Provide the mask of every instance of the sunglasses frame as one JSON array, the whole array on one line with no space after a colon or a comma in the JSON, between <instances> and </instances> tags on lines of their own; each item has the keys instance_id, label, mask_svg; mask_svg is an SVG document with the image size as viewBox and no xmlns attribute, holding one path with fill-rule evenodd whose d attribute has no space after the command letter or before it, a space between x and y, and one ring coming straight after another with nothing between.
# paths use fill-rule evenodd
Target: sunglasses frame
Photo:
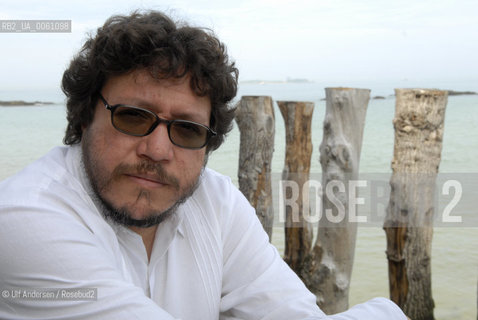
<instances>
[{"instance_id":1,"label":"sunglasses frame","mask_svg":"<svg viewBox=\"0 0 478 320\"><path fill-rule=\"evenodd\" d=\"M168 133L169 141L176 146L186 149L194 150L201 149L207 145L212 137L216 136L218 134L216 132L207 126L196 122L185 120L168 120L160 118L154 113L151 111L143 108L122 104L110 105L102 95L101 93L98 93L100 99L103 103L106 109L111 111L111 123L115 129L124 134L132 136L141 137L146 136L152 133L156 128L156 127L162 123L166 124ZM156 119L148 130L145 134L136 134L128 132L117 127L114 122L114 116L115 110L119 107L125 107L133 109L140 110L149 114L153 115ZM201 146L195 147L189 147L181 145L177 143L172 139L171 134L171 126L175 123L180 123L193 124L203 128L207 130L207 133L205 141Z\"/></svg>"}]
</instances>

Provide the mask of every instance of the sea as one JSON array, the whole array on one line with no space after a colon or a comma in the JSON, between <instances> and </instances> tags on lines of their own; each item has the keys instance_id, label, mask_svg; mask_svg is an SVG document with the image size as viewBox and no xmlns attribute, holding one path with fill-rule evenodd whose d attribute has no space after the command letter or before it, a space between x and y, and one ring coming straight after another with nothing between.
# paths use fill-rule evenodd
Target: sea
<instances>
[{"instance_id":1,"label":"sea","mask_svg":"<svg viewBox=\"0 0 478 320\"><path fill-rule=\"evenodd\" d=\"M241 96L256 95L270 96L274 99L276 132L272 165L272 174L280 175L284 167L285 147L285 135L284 122L275 101L309 101L315 103L312 124L312 136L313 150L311 164L311 174L317 176L321 174L319 146L322 141L326 87L347 87L371 89L371 99L368 105L360 162L359 172L390 175L394 143L393 119L395 110L394 88L428 88L461 91L478 91L478 79L467 81L460 80L450 81L413 81L404 79L399 81L307 82L273 82L263 81L240 83L236 103ZM0 107L0 125L2 136L0 140L0 180L9 177L56 146L61 145L66 125L64 97L58 89L4 90L0 91L0 100L53 101L53 105L32 106ZM432 290L435 303L434 313L437 320L477 319L478 251L478 224L462 224L434 227L432 247ZM478 99L478 95L449 96L445 116L442 156L439 171L446 174L469 177L478 186ZM359 226L356 245L354 266L350 288L350 305L361 303L378 296L389 297L385 234L381 226ZM237 184L240 132L235 124L224 144L209 157L208 166L228 176ZM282 254L284 248L284 228L275 224L271 241ZM471 215L478 216L477 197L464 197L460 199ZM379 95L384 99L373 99Z\"/></svg>"}]
</instances>

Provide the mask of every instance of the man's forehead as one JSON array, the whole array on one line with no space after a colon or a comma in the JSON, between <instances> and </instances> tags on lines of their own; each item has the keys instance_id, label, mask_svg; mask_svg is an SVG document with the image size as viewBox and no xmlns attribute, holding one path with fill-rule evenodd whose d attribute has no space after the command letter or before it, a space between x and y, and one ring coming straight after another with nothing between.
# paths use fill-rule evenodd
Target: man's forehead
<instances>
[{"instance_id":1,"label":"man's forehead","mask_svg":"<svg viewBox=\"0 0 478 320\"><path fill-rule=\"evenodd\" d=\"M140 68L138 69L134 69L122 74L111 75L107 78L106 83L114 81L122 78L126 79L126 78L139 84L143 84L147 82L155 82L163 84L166 82L171 84L176 85L180 84L186 81L190 81L190 75L186 74L181 77L174 77L176 76L169 77L155 72L149 68Z\"/></svg>"},{"instance_id":2,"label":"man's forehead","mask_svg":"<svg viewBox=\"0 0 478 320\"><path fill-rule=\"evenodd\" d=\"M171 87L176 87L185 84L187 84L193 94L197 95L196 91L191 86L191 78L190 74L186 74L181 77L166 77L156 74L145 68L140 69L136 69L123 74L117 75L112 75L108 77L103 86L103 88L106 87L114 86L121 82L132 82L140 87L144 85L153 83L154 84L160 85L166 88Z\"/></svg>"},{"instance_id":3,"label":"man's forehead","mask_svg":"<svg viewBox=\"0 0 478 320\"><path fill-rule=\"evenodd\" d=\"M106 82L102 90L110 104L128 104L149 109L154 112L161 108L163 100L162 94L167 94L169 104L173 101L175 106L182 106L178 108L171 109L172 116L187 120L205 122L203 111L207 111L208 115L211 110L211 102L209 96L198 96L190 86L191 80L189 75L179 78L164 78L160 79L153 77L147 69L138 69L125 74L112 76ZM171 100L176 92L178 97ZM198 109L198 105L203 107Z\"/></svg>"}]
</instances>

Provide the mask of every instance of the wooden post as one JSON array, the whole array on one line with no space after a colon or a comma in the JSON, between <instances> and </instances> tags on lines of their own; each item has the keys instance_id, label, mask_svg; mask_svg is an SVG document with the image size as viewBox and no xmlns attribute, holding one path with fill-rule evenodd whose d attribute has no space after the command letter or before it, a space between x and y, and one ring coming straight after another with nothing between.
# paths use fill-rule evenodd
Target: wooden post
<instances>
[{"instance_id":1,"label":"wooden post","mask_svg":"<svg viewBox=\"0 0 478 320\"><path fill-rule=\"evenodd\" d=\"M323 139L320 149L320 160L322 168L322 186L324 190L322 201L322 214L319 224L317 239L311 254L306 259L300 275L308 287L317 297L317 303L325 313L332 314L348 310L348 296L354 256L357 222L352 222L357 212L349 212L349 181L357 179L366 111L370 97L370 90L366 89L338 88L326 88L326 110Z\"/></svg>"},{"instance_id":2,"label":"wooden post","mask_svg":"<svg viewBox=\"0 0 478 320\"><path fill-rule=\"evenodd\" d=\"M238 105L236 112L236 119L240 132L240 147L238 181L240 190L250 202L252 206L256 208L256 213L269 237L270 240L272 236L273 214L272 196L271 185L271 162L274 148L275 120L273 104L272 98L267 96L243 96Z\"/></svg>"},{"instance_id":3,"label":"wooden post","mask_svg":"<svg viewBox=\"0 0 478 320\"><path fill-rule=\"evenodd\" d=\"M441 158L441 154L445 111L448 95L446 91L417 89L396 89L396 110L393 122L395 131L394 154L392 163L391 192L384 228L387 239L387 256L389 268L389 279L391 299L399 305L409 317L415 320L429 320L434 319L433 311L434 305L431 289L431 248L433 228L434 200L434 194L435 182Z\"/></svg>"},{"instance_id":4,"label":"wooden post","mask_svg":"<svg viewBox=\"0 0 478 320\"><path fill-rule=\"evenodd\" d=\"M314 106L313 102L299 102L277 101L278 105L285 122L286 135L286 148L285 163L282 177L283 181L292 182L298 187L298 194L294 197L296 206L285 206L286 217L285 232L285 248L284 259L294 271L298 272L303 263L305 256L310 253L313 233L312 226L304 216L310 214L310 212L304 212L303 199L304 199L303 188L309 177L312 151L311 132L312 115ZM291 199L290 189L286 189L285 199Z\"/></svg>"}]
</instances>

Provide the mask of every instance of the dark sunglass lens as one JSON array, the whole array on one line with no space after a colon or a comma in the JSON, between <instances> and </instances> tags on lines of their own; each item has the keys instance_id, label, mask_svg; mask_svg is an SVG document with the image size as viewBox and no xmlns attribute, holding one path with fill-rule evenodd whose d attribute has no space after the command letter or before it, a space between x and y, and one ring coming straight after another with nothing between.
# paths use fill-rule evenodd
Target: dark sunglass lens
<instances>
[{"instance_id":1,"label":"dark sunglass lens","mask_svg":"<svg viewBox=\"0 0 478 320\"><path fill-rule=\"evenodd\" d=\"M190 148L200 148L204 146L207 140L208 136L208 130L206 127L196 123L187 121L180 121L176 120L171 124L170 133L171 140L176 144L183 147Z\"/></svg>"},{"instance_id":2,"label":"dark sunglass lens","mask_svg":"<svg viewBox=\"0 0 478 320\"><path fill-rule=\"evenodd\" d=\"M156 119L155 115L147 110L125 106L117 106L114 112L113 117L113 125L119 130L129 134L138 135L142 135L146 134L153 124L155 123Z\"/></svg>"}]
</instances>

